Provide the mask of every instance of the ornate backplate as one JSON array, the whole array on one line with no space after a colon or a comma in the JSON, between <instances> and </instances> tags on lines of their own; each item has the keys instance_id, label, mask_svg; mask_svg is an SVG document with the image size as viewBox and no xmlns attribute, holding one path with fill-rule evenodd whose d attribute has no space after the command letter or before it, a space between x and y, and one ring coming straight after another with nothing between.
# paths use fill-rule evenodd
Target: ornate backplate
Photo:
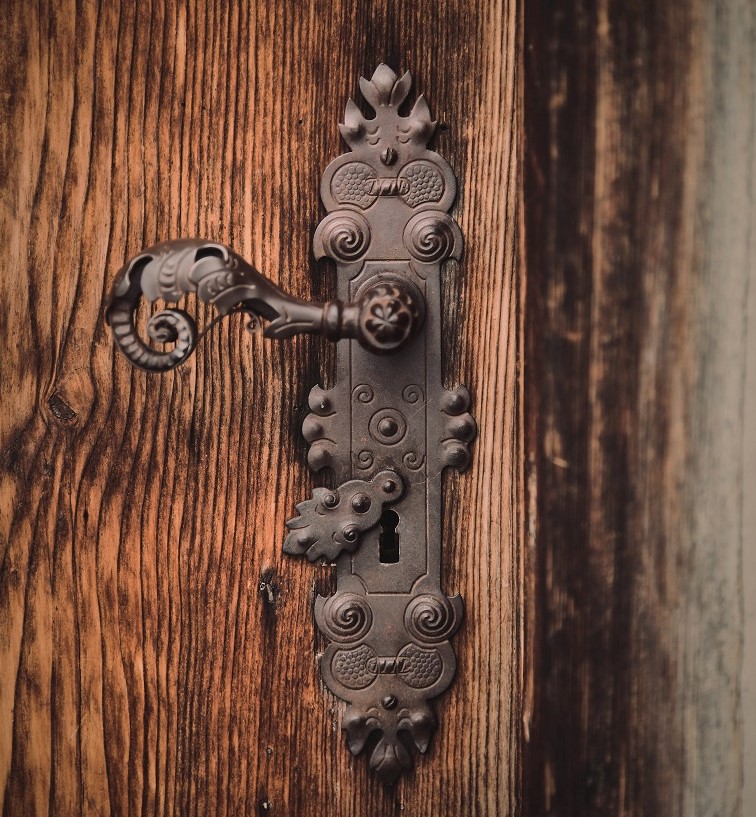
<instances>
[{"instance_id":1,"label":"ornate backplate","mask_svg":"<svg viewBox=\"0 0 756 817\"><path fill-rule=\"evenodd\" d=\"M458 225L447 213L456 196L456 179L448 163L426 146L436 127L424 98L420 95L408 115L399 114L413 81L409 72L400 77L382 64L369 80L360 78L361 92L376 114L366 119L352 100L348 101L341 132L351 151L335 159L324 172L320 192L328 213L314 234L315 255L336 261L339 299L352 303L376 283L418 290L424 303L424 324L402 351L379 357L350 339L338 343L336 385L328 391L314 387L303 432L310 445L309 462L313 470L332 468L341 486L338 490L317 489L312 499L299 505L300 516L289 523L286 552L336 560L337 592L329 598L318 597L315 608L317 624L330 642L321 659L322 676L329 689L349 703L342 722L350 750L356 755L370 742L370 765L388 781L412 766L411 744L425 753L437 721L427 701L448 688L457 667L450 639L460 625L464 609L460 596L447 597L441 587L441 472L447 465L462 470L468 465L476 425L469 411L471 397L463 385L451 391L442 387L440 270L444 260L461 257L462 238ZM371 331L390 333L403 318L394 298L371 309Z\"/></svg>"}]
</instances>

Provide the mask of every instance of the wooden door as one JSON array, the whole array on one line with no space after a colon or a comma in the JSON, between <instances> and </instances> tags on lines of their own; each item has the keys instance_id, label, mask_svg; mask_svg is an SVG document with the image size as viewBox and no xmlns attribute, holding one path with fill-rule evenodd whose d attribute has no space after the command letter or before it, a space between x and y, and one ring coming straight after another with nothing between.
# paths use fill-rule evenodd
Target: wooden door
<instances>
[{"instance_id":1,"label":"wooden door","mask_svg":"<svg viewBox=\"0 0 756 817\"><path fill-rule=\"evenodd\" d=\"M517 28L515 6L256 3L76 4L56 1L46 8L20 3L8 14L19 49L3 58L9 83L7 143L8 204L13 240L5 269L16 278L10 305L4 412L6 542L3 576L2 767L6 814L377 814L397 811L434 815L476 808L480 813L506 811L514 804L518 746L520 450L517 411ZM103 321L102 300L123 260L159 239L196 234L227 243L286 288L308 298L333 293L333 269L312 260L312 234L323 213L318 193L321 171L344 149L338 130L346 101L381 61L412 72L440 122L436 148L450 159L461 182L456 215L467 238L466 272L456 265L447 271L447 379L471 384L480 430L474 470L449 480L445 515L446 583L467 597L467 625L456 646L462 671L440 714L441 728L411 781L387 790L348 751L339 730L341 705L319 681L313 595L331 588L331 570L299 563L281 554L285 521L314 485L301 432L308 390L332 370L332 351L304 339L277 345L245 332L241 318L211 329L192 363L165 378L134 372L114 351Z\"/></svg>"},{"instance_id":2,"label":"wooden door","mask_svg":"<svg viewBox=\"0 0 756 817\"><path fill-rule=\"evenodd\" d=\"M755 789L743 788L743 756L754 743L753 709L740 673L755 644L742 610L754 564L742 544L755 534L746 499L754 487L742 443L750 432L748 284L753 268L754 11L746 0L660 4L592 2L281 2L8 0L2 7L0 189L2 318L0 444L0 778L4 815L450 815L749 815ZM283 557L284 522L314 485L301 432L308 390L333 376L333 350L308 338L270 344L232 319L211 328L189 364L163 377L136 372L116 353L102 318L104 298L122 261L160 239L197 235L227 243L294 294L322 299L333 293L333 268L313 260L311 240L323 211L318 196L319 174L343 149L337 129L346 101L380 62L411 72L439 122L435 145L460 179L454 214L465 237L465 258L445 271L445 380L470 386L479 431L469 472L445 478L444 587L465 597L467 618L456 639L458 678L436 705L440 725L427 756L395 787L383 785L347 750L339 730L343 706L320 682L313 599L333 588L332 572Z\"/></svg>"}]
</instances>

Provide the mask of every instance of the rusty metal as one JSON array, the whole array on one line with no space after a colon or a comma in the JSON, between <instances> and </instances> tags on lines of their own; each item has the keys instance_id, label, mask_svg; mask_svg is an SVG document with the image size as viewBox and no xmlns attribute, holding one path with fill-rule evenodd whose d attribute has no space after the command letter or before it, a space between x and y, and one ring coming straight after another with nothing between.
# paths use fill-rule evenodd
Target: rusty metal
<instances>
[{"instance_id":1,"label":"rusty metal","mask_svg":"<svg viewBox=\"0 0 756 817\"><path fill-rule=\"evenodd\" d=\"M437 721L427 702L449 687L457 666L450 639L461 623L463 608L460 596L447 597L441 587L441 471L447 466L465 470L476 429L466 388L444 389L441 368L441 264L462 254L462 235L448 212L456 196L456 180L448 163L426 147L437 126L422 95L406 117L398 112L412 86L409 72L400 77L381 64L370 79L360 78L361 93L376 114L367 119L350 99L340 131L351 150L330 163L322 178L321 196L328 213L315 231L314 254L336 261L339 300L325 304L307 302L287 295L225 245L195 239L167 242L147 250L124 266L117 278L106 315L118 346L133 364L149 371L166 371L187 360L199 338L194 320L183 309L166 309L151 317L147 329L151 340L175 345L158 351L139 337L134 318L141 297L175 303L190 291L225 315L239 310L269 322L264 335L282 339L305 331L337 340L337 378L333 389L312 388L303 433L310 445L308 460L313 470L333 469L339 488L316 488L312 498L297 505L299 516L289 521L284 550L289 554L336 561L337 593L316 599L316 624L330 641L320 661L326 686L348 703L342 724L352 753L362 752L372 735L370 765L388 782L412 766L410 744L425 753Z\"/></svg>"}]
</instances>

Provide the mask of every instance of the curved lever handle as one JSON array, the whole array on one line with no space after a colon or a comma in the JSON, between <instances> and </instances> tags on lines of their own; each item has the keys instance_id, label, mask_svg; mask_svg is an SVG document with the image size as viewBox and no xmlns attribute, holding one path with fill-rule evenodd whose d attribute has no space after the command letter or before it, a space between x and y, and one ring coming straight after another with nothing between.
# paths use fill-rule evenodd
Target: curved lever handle
<instances>
[{"instance_id":1,"label":"curved lever handle","mask_svg":"<svg viewBox=\"0 0 756 817\"><path fill-rule=\"evenodd\" d=\"M150 347L137 333L134 317L142 294L150 303L160 298L174 304L185 294L196 292L201 301L214 305L222 316L238 309L270 321L264 332L265 337L280 339L303 333L320 334L334 341L354 337L362 346L375 353L392 353L406 346L422 324L424 309L422 294L410 283L382 282L371 286L357 302L330 301L326 303L308 302L287 294L225 245L200 239L182 239L154 245L126 263L118 273L106 312L106 317L119 348L132 364L147 371L166 371L183 363L192 354L198 339L196 322L185 310L165 309L149 318L148 333L153 342L176 343L172 350L158 351Z\"/></svg>"}]
</instances>

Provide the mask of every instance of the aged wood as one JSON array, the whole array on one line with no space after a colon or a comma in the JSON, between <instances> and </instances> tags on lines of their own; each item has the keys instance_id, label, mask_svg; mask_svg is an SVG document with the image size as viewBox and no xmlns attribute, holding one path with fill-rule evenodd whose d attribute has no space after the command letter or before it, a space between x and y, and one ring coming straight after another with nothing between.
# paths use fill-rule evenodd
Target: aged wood
<instances>
[{"instance_id":1,"label":"aged wood","mask_svg":"<svg viewBox=\"0 0 756 817\"><path fill-rule=\"evenodd\" d=\"M744 485L754 491L754 474L744 483L743 434L756 418L744 416L747 290L754 271L754 5L744 0L649 3L582 0L577 3L525 3L525 209L527 257L526 380L529 599L525 653L528 663L522 813L529 815L657 815L667 817L753 814L756 803L742 801L740 665L743 630L741 563L744 541L742 528Z\"/></svg>"},{"instance_id":2,"label":"aged wood","mask_svg":"<svg viewBox=\"0 0 756 817\"><path fill-rule=\"evenodd\" d=\"M645 4L596 0L571 3L361 2L28 3L14 0L0 10L7 47L0 56L0 184L2 323L0 358L0 776L4 814L390 815L748 815L756 809L752 774L743 789L743 747L756 746L747 662L754 656L749 577L754 479L742 451L754 440L753 396L747 389L748 287L754 276L754 8L747 0ZM321 170L341 149L336 123L358 80L381 61L412 70L441 124L436 143L461 180L455 215L466 237L466 257L445 273L447 383L470 385L480 428L471 471L446 483L445 587L467 599L467 620L456 641L461 676L438 704L444 713L428 757L396 789L385 788L348 754L339 733L341 706L319 681L312 599L333 587L331 574L282 557L283 522L313 485L300 432L309 387L332 371L332 352L304 338L274 346L231 321L213 329L184 371L150 378L116 358L102 319L102 299L121 260L158 239L193 234L227 242L294 293L322 298L332 293L333 272L311 260L310 238L323 211L316 196Z\"/></svg>"},{"instance_id":3,"label":"aged wood","mask_svg":"<svg viewBox=\"0 0 756 817\"><path fill-rule=\"evenodd\" d=\"M743 412L745 427L744 441L743 524L743 550L741 572L743 584L743 658L741 670L741 698L743 729L743 762L744 776L742 801L744 814L756 809L756 776L747 772L756 767L756 549L753 545L756 540L756 284L752 273L748 289L747 322L747 366ZM756 174L752 175L751 184L756 188Z\"/></svg>"},{"instance_id":4,"label":"aged wood","mask_svg":"<svg viewBox=\"0 0 756 817\"><path fill-rule=\"evenodd\" d=\"M518 278L518 14L515 3L403 2L86 3L14 0L2 6L2 29L9 44L0 57L3 332L0 423L2 532L0 580L0 784L4 815L57 814L259 815L506 814L515 810L518 788L522 489L517 357L520 301ZM159 239L195 234L226 242L294 293L324 297L332 290L332 271L311 261L311 235L321 214L316 185L327 161L342 150L336 124L358 80L382 61L412 71L441 123L436 143L462 182L455 214L467 239L465 259L446 273L448 384L469 384L480 429L471 472L447 482L445 587L467 598L467 622L456 641L461 677L440 703L444 716L428 756L406 782L387 790L347 753L338 728L341 706L319 682L312 598L332 581L326 567L314 583L311 568L282 556L284 521L313 486L300 433L307 392L328 366L327 351L302 338L279 346L248 335L237 320L212 329L193 361L174 375L146 376L116 357L103 323L102 300L122 260Z\"/></svg>"}]
</instances>

